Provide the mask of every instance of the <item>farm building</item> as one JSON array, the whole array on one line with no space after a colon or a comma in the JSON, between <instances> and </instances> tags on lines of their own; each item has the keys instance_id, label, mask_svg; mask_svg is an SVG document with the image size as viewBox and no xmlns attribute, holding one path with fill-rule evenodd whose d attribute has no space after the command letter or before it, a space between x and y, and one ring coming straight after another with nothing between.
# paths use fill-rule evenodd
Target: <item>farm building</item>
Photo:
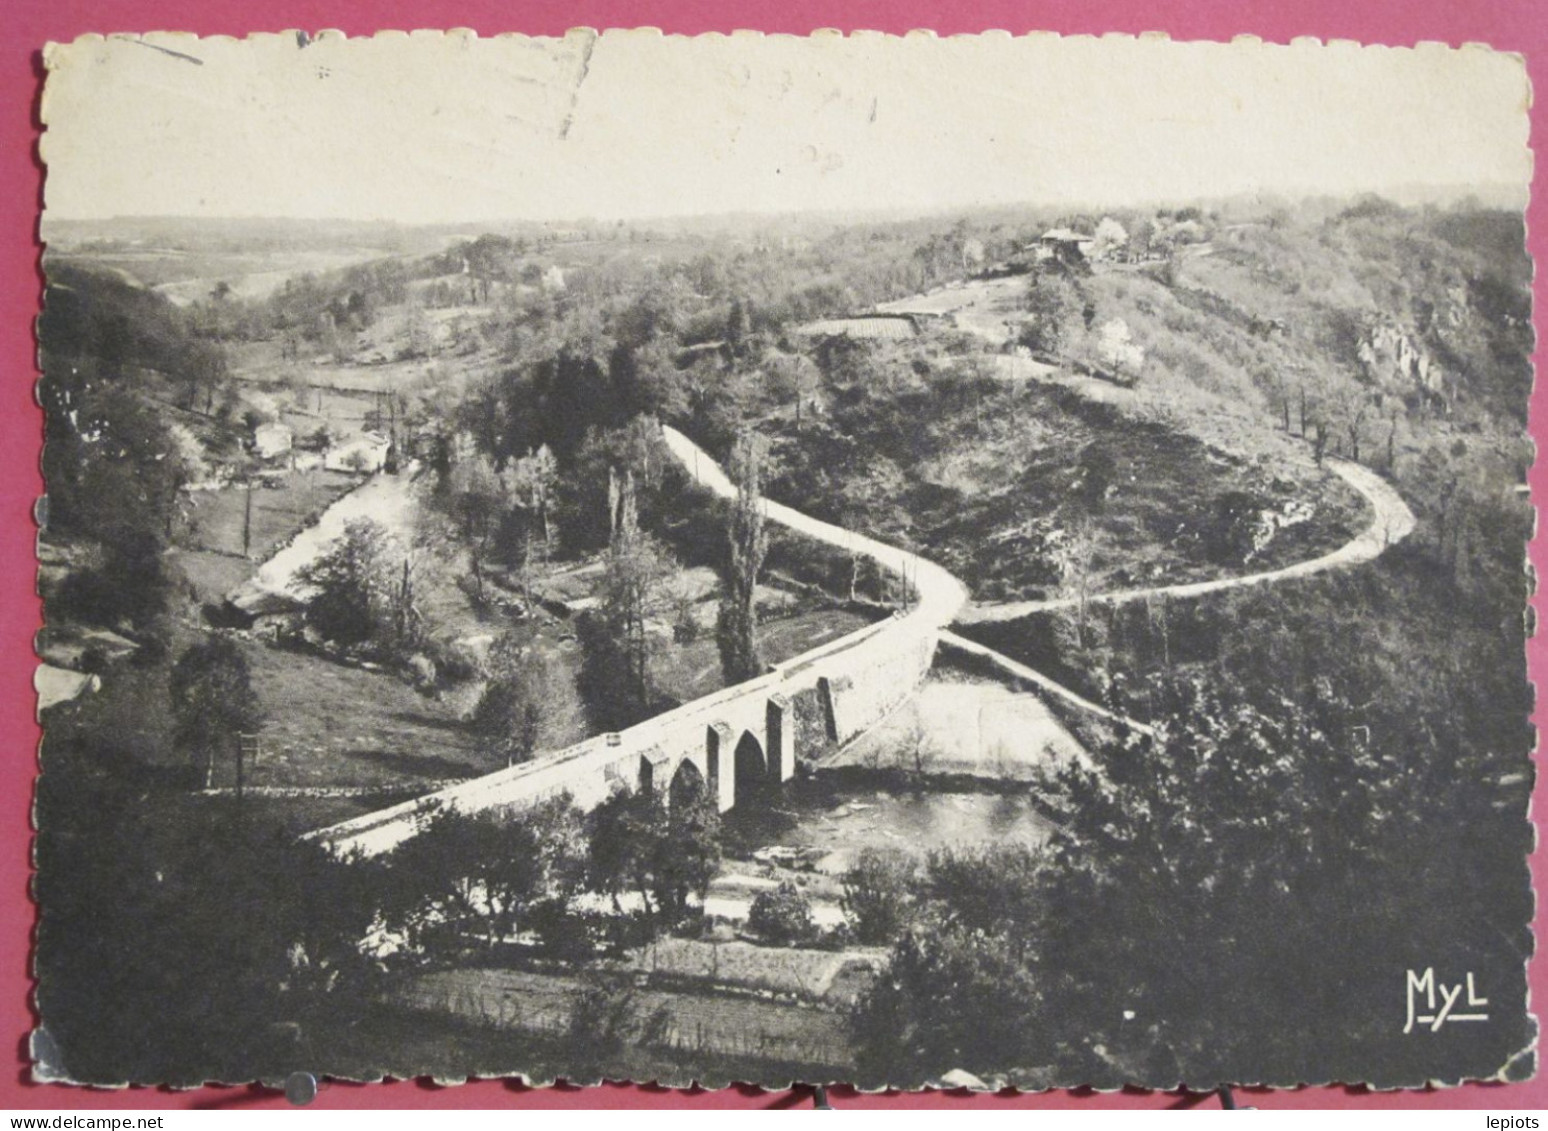
<instances>
[{"instance_id":1,"label":"farm building","mask_svg":"<svg viewBox=\"0 0 1548 1131\"><path fill-rule=\"evenodd\" d=\"M324 458L324 468L330 471L372 473L380 471L386 464L391 444L388 438L376 432L367 432L355 438L338 444L329 449Z\"/></svg>"}]
</instances>

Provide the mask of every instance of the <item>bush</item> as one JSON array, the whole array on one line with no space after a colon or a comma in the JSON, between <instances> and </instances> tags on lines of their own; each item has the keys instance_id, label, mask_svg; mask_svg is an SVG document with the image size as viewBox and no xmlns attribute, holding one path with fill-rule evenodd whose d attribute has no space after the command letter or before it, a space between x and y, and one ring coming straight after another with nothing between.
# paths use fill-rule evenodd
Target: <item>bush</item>
<instances>
[{"instance_id":1,"label":"bush","mask_svg":"<svg viewBox=\"0 0 1548 1131\"><path fill-rule=\"evenodd\" d=\"M915 867L913 859L903 852L868 848L861 852L842 877L843 893L842 905L858 942L864 945L889 945L895 941L913 918L913 894L911 888Z\"/></svg>"},{"instance_id":2,"label":"bush","mask_svg":"<svg viewBox=\"0 0 1548 1131\"><path fill-rule=\"evenodd\" d=\"M816 934L816 927L812 914L810 900L789 881L783 881L776 890L761 892L752 903L748 920L748 928L765 942L775 945L795 945L809 940Z\"/></svg>"},{"instance_id":3,"label":"bush","mask_svg":"<svg viewBox=\"0 0 1548 1131\"><path fill-rule=\"evenodd\" d=\"M672 628L674 644L691 644L698 639L700 629L697 619L694 604L691 598L686 596L681 596L673 598L673 617Z\"/></svg>"}]
</instances>

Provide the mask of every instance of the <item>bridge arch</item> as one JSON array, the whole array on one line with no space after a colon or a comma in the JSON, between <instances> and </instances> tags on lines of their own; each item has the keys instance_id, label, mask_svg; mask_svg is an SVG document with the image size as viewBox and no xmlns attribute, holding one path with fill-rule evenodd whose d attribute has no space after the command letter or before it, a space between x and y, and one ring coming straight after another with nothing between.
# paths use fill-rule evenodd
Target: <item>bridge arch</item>
<instances>
[{"instance_id":1,"label":"bridge arch","mask_svg":"<svg viewBox=\"0 0 1548 1131\"><path fill-rule=\"evenodd\" d=\"M705 779L698 767L691 759L684 758L679 764L671 779L666 798L669 809L676 810L682 806L691 804L705 795L707 787Z\"/></svg>"},{"instance_id":2,"label":"bridge arch","mask_svg":"<svg viewBox=\"0 0 1548 1131\"><path fill-rule=\"evenodd\" d=\"M734 795L736 803L741 804L754 794L766 788L769 782L769 767L762 743L751 731L744 731L737 743L733 758L733 769L735 786Z\"/></svg>"}]
</instances>

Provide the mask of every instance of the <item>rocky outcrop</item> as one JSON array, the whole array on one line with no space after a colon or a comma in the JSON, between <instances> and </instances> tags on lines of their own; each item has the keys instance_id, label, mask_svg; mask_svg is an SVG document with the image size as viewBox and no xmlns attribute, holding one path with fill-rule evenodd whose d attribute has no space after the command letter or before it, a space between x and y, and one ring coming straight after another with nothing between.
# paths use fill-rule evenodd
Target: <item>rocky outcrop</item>
<instances>
[{"instance_id":1,"label":"rocky outcrop","mask_svg":"<svg viewBox=\"0 0 1548 1131\"><path fill-rule=\"evenodd\" d=\"M1437 396L1444 396L1444 372L1413 334L1402 327L1388 323L1379 323L1367 327L1362 334L1357 349L1357 355L1367 374L1377 384L1389 387L1418 389Z\"/></svg>"}]
</instances>

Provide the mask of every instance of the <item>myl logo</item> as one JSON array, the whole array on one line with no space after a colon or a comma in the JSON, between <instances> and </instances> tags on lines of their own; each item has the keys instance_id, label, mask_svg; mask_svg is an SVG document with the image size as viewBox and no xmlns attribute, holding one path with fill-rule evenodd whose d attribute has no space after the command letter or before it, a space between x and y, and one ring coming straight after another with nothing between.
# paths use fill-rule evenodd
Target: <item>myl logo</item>
<instances>
[{"instance_id":1,"label":"myl logo","mask_svg":"<svg viewBox=\"0 0 1548 1131\"><path fill-rule=\"evenodd\" d=\"M1470 1010L1489 1005L1488 999L1478 996L1472 972L1466 973L1464 981L1452 984L1437 981L1433 967L1425 969L1421 976L1411 969L1406 971L1406 990L1407 1020L1403 1030L1404 1035L1413 1032L1416 1026L1428 1026L1430 1032L1438 1032L1444 1024L1451 1022L1483 1022L1489 1019L1488 1013L1455 1011L1460 1004Z\"/></svg>"}]
</instances>

